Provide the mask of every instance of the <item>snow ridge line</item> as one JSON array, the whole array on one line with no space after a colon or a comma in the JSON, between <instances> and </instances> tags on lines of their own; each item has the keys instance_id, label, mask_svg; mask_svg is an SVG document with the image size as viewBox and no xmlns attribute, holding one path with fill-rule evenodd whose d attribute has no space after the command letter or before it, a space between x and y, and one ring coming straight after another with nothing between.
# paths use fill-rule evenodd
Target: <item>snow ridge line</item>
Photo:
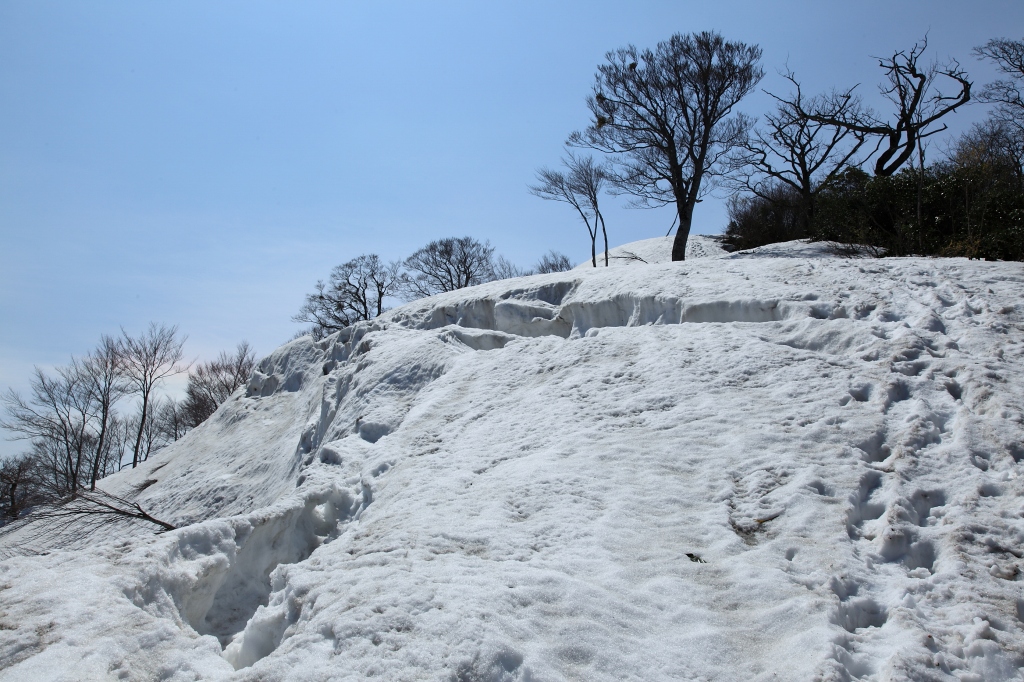
<instances>
[{"instance_id":1,"label":"snow ridge line","mask_svg":"<svg viewBox=\"0 0 1024 682\"><path fill-rule=\"evenodd\" d=\"M618 294L598 300L581 300L576 294L581 281L575 280L510 291L497 300L487 297L460 300L448 304L443 297L435 297L434 305L410 310L403 309L386 317L387 322L410 328L425 330L454 326L522 337L557 336L569 339L587 335L590 331L602 328L638 326L653 324L710 323L762 323L804 318L829 319L849 316L845 309L778 299L739 298L711 300L694 300L685 296ZM499 343L493 335L486 343L499 347Z\"/></svg>"}]
</instances>

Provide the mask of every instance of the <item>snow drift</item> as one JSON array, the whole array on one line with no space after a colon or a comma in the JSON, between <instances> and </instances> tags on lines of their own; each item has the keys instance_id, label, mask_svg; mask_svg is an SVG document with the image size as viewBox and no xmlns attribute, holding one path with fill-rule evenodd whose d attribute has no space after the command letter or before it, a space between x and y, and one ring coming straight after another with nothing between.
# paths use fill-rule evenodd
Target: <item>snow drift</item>
<instances>
[{"instance_id":1,"label":"snow drift","mask_svg":"<svg viewBox=\"0 0 1024 682\"><path fill-rule=\"evenodd\" d=\"M568 680L1019 680L1024 657L1024 484L1023 265L946 259L851 260L830 258L814 245L795 243L728 255L706 239L693 239L691 261L667 263L668 240L648 240L612 251L614 266L495 282L414 302L316 343L307 337L284 345L262 361L249 383L202 426L140 467L103 482L181 528L157 537L142 527L0 562L0 680L362 680L545 681Z\"/></svg>"}]
</instances>

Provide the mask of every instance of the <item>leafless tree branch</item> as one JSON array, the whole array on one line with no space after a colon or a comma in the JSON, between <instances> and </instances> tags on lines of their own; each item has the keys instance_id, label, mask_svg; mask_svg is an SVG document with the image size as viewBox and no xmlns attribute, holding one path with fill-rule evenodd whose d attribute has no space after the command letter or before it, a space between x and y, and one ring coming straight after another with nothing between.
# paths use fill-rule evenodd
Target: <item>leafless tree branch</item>
<instances>
[{"instance_id":1,"label":"leafless tree branch","mask_svg":"<svg viewBox=\"0 0 1024 682\"><path fill-rule=\"evenodd\" d=\"M607 63L599 66L592 96L586 101L595 119L587 130L570 135L569 145L594 149L613 155L619 165L612 182L622 192L634 196L634 206L651 207L675 204L679 225L672 255L673 260L683 260L694 207L725 170L722 163L730 150L743 139L752 122L748 117L732 113L737 103L757 85L764 73L758 65L761 55L760 47L725 41L719 33L705 32L686 35L676 34L653 49L641 51L631 46L607 53Z\"/></svg>"},{"instance_id":2,"label":"leafless tree branch","mask_svg":"<svg viewBox=\"0 0 1024 682\"><path fill-rule=\"evenodd\" d=\"M921 66L919 62L928 45L926 37L907 51L895 51L891 57L878 59L879 65L885 73L886 81L880 88L881 94L894 106L895 122L881 120L872 111L861 108L852 88L846 91L834 92L828 97L816 101L816 106L798 110L799 115L812 121L864 135L880 136L881 153L876 160L874 171L877 176L890 176L909 160L917 148L919 140L945 130L945 125L929 129L932 125L970 101L972 84L966 73L954 59L943 65ZM940 77L953 81L959 91L954 94L946 94L933 87Z\"/></svg>"}]
</instances>

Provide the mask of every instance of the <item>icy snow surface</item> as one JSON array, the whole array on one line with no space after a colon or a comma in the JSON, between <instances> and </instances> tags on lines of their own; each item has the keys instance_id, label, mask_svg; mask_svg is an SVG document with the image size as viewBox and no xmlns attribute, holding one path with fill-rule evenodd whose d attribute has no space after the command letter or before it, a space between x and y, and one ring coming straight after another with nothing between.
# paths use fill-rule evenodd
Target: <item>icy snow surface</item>
<instances>
[{"instance_id":1,"label":"icy snow surface","mask_svg":"<svg viewBox=\"0 0 1024 682\"><path fill-rule=\"evenodd\" d=\"M1024 651L1024 485L1023 265L948 259L838 260L814 245L794 243L730 255L697 238L704 256L670 264L663 238L616 248L628 267L596 268L496 282L415 302L317 343L303 337L265 357L251 382L201 427L139 468L103 482L182 528L156 537L144 525L0 564L0 680L437 680L471 682L586 680L1020 680Z\"/></svg>"}]
</instances>

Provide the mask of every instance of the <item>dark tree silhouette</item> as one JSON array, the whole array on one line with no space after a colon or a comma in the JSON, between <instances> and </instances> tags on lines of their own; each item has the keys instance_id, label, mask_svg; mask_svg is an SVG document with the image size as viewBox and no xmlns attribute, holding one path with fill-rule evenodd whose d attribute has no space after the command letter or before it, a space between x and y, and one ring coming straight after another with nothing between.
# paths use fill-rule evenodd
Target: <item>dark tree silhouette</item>
<instances>
[{"instance_id":1,"label":"dark tree silhouette","mask_svg":"<svg viewBox=\"0 0 1024 682\"><path fill-rule=\"evenodd\" d=\"M955 59L943 65L922 66L919 62L928 45L926 37L907 51L897 51L890 57L879 59L879 66L885 71L886 81L880 87L881 94L894 106L894 121L890 122L861 107L859 98L854 94L855 87L842 92L834 92L829 96L816 101L817 106L807 109L799 108L800 115L818 123L837 127L864 135L878 136L881 153L876 160L874 171L876 176L885 177L892 175L920 149L920 140L946 130L947 126L931 127L944 117L970 101L972 83ZM936 88L940 76L954 82L959 91L955 94L946 94Z\"/></svg>"},{"instance_id":2,"label":"dark tree silhouette","mask_svg":"<svg viewBox=\"0 0 1024 682\"><path fill-rule=\"evenodd\" d=\"M401 287L404 296L409 300L476 285L493 279L493 247L470 237L441 239L431 242L418 250L405 260L404 265L411 272L403 279Z\"/></svg>"},{"instance_id":3,"label":"dark tree silhouette","mask_svg":"<svg viewBox=\"0 0 1024 682\"><path fill-rule=\"evenodd\" d=\"M29 454L8 458L0 462L0 526L3 519L12 520L19 518L25 510L43 501L43 497L39 490L38 469L38 464Z\"/></svg>"},{"instance_id":4,"label":"dark tree silhouette","mask_svg":"<svg viewBox=\"0 0 1024 682\"><path fill-rule=\"evenodd\" d=\"M385 299L396 294L401 283L400 262L385 263L377 254L365 254L335 267L326 283L321 280L316 283L316 292L308 295L298 314L291 319L297 322L312 323L311 333L317 340L359 321L371 319L385 311Z\"/></svg>"},{"instance_id":5,"label":"dark tree silhouette","mask_svg":"<svg viewBox=\"0 0 1024 682\"><path fill-rule=\"evenodd\" d=\"M671 258L683 261L695 206L713 185L714 179L726 170L721 161L743 139L751 121L746 117L732 112L737 103L753 89L764 75L758 64L762 53L759 46L727 41L717 32L703 32L688 35L676 34L649 51L630 46L606 54L608 64L599 65L592 95L586 101L595 119L587 129L569 136L570 145L592 148L615 155L619 165L613 180L619 190L635 197L634 206L649 207L675 204L678 227Z\"/></svg>"},{"instance_id":6,"label":"dark tree silhouette","mask_svg":"<svg viewBox=\"0 0 1024 682\"><path fill-rule=\"evenodd\" d=\"M184 422L188 428L194 428L203 422L240 387L246 384L255 366L255 355L248 342L242 341L237 347L233 356L223 350L215 360L198 364L189 375L186 390L186 398L181 406Z\"/></svg>"},{"instance_id":7,"label":"dark tree silhouette","mask_svg":"<svg viewBox=\"0 0 1024 682\"><path fill-rule=\"evenodd\" d=\"M865 133L840 126L821 122L801 115L802 110L825 110L825 104L820 97L805 102L801 88L791 71L782 75L794 86L794 92L784 98L769 94L776 100L776 110L765 115L765 122L752 133L730 158L736 170L729 178L729 184L738 189L747 191L766 202L774 204L781 198L788 203L790 192L780 192L780 184L792 189L799 198L797 232L806 233L813 225L817 196L851 166L859 166L863 159L855 159L867 140Z\"/></svg>"},{"instance_id":8,"label":"dark tree silhouette","mask_svg":"<svg viewBox=\"0 0 1024 682\"><path fill-rule=\"evenodd\" d=\"M124 376L131 392L139 397L141 402L133 451L132 468L136 467L139 462L147 425L154 412L151 402L155 386L167 377L187 371L190 365L182 365L184 338L178 338L176 325L171 327L150 323L147 331L137 337L133 337L123 330L120 345Z\"/></svg>"}]
</instances>

